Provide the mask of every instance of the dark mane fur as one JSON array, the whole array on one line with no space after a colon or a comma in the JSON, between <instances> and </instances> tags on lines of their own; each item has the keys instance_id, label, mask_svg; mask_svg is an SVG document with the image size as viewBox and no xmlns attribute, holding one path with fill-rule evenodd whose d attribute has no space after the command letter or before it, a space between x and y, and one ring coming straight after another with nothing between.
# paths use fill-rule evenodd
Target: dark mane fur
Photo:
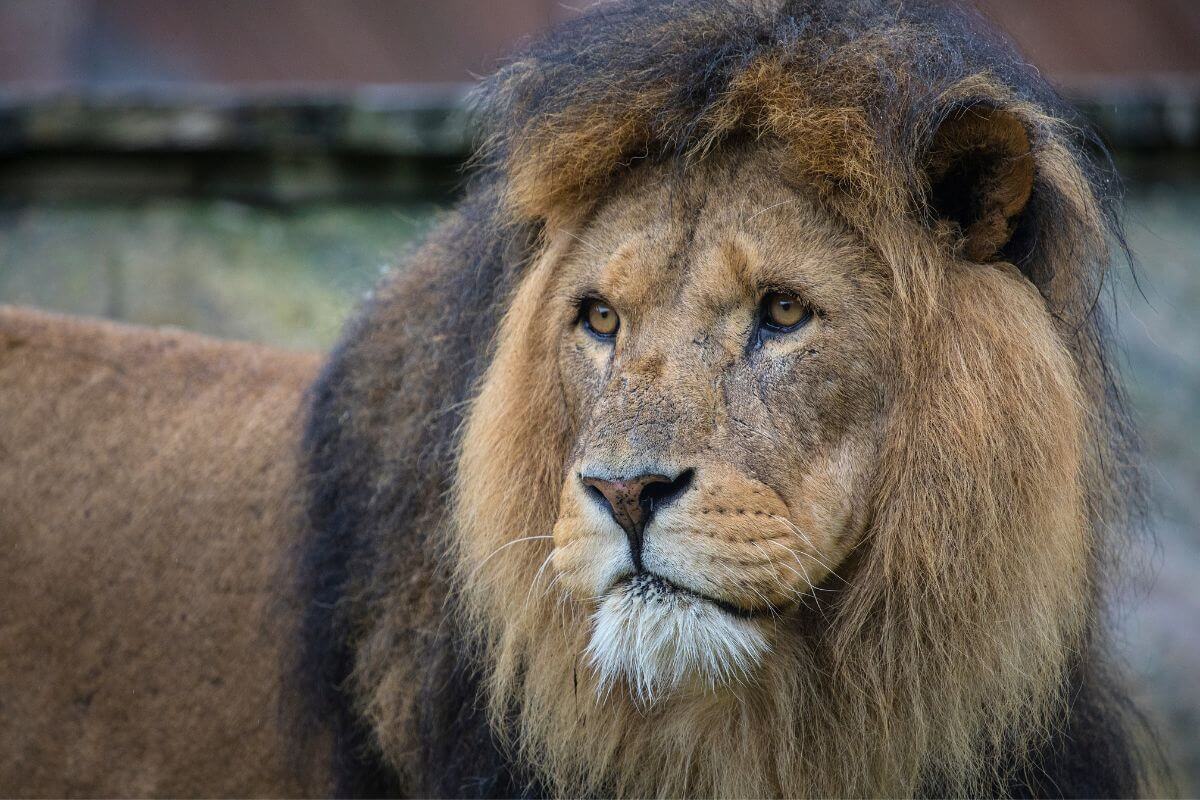
<instances>
[{"instance_id":1,"label":"dark mane fur","mask_svg":"<svg viewBox=\"0 0 1200 800\"><path fill-rule=\"evenodd\" d=\"M797 154L797 170L821 190L851 196L865 226L872 213L928 214L921 162L937 124L963 106L1024 104L1042 114L1031 138L1060 142L1075 155L1109 236L1124 250L1116 212L1120 187L1096 138L1006 42L990 33L977 15L941 3L817 0L775 3L746 0L660 0L603 4L533 46L480 88L481 143L466 197L402 266L385 279L349 327L314 387L304 446L309 470L308 507L311 534L298 553L304 620L297 675L310 709L304 725L332 732L338 793L489 796L540 792L492 739L481 708L473 644L457 633L453 592L433 534L443 527L465 402L489 357L495 326L538 241L542 220L589 204L633 162L644 159L685 164L737 136L787 135L788 107L823 106L843 124L832 133L803 129L812 148ZM1048 272L1046 249L1063 246L1053 230L1082 224L1058 188L1041 177L1006 255L1039 286L1055 313L1077 324L1076 358L1100 365L1108 417L1102 423L1113 457L1109 478L1136 496L1136 475L1125 459L1131 448L1115 382L1109 372L1100 295L1106 265L1091 252L1084 279L1066 284ZM1134 790L1136 771L1108 682L1087 653L1072 678L1073 710L1067 729L1038 756L1039 772L995 788L996 794L1124 794ZM372 729L363 700L348 688L358 652L375 620L401 607L414 608L410 636L389 646L416 664L411 679L423 688L411 723L419 733L419 752L393 753L386 733ZM1128 507L1096 508L1095 517L1119 528L1128 522ZM980 75L979 91L963 93L962 86Z\"/></svg>"},{"instance_id":2,"label":"dark mane fur","mask_svg":"<svg viewBox=\"0 0 1200 800\"><path fill-rule=\"evenodd\" d=\"M434 268L402 279L386 281L347 332L311 393L312 412L304 443L312 474L308 507L312 533L298 554L305 606L298 679L309 704L301 723L332 730L337 793L341 795L376 796L400 794L399 777L381 761L377 743L344 688L353 666L355 641L348 633L360 625L368 604L385 602L383 598L361 596L364 587L381 594L410 572L429 582L409 591L428 604L442 604L448 594L441 563L426 541L441 522L443 496L449 486L455 433L462 419L462 402L481 369L491 331L473 311L493 308L521 262L525 232L498 221L496 193L481 181L419 251ZM419 723L429 728L427 760L447 764L470 758L486 762L487 732L475 707L471 663L461 655L452 620L430 638L402 644L419 649L428 669L429 718ZM448 785L437 776L404 776L432 794L512 794L498 764L475 770L485 774L463 778L463 786Z\"/></svg>"}]
</instances>

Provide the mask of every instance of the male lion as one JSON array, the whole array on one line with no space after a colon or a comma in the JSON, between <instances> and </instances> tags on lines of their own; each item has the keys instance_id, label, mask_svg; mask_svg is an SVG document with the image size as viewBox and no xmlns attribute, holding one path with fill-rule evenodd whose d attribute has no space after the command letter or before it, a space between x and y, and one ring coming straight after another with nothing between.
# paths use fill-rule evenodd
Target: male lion
<instances>
[{"instance_id":1,"label":"male lion","mask_svg":"<svg viewBox=\"0 0 1200 800\"><path fill-rule=\"evenodd\" d=\"M312 388L297 480L307 507L293 588L279 593L304 605L290 680L306 706L292 712L295 752L320 754L312 777L273 784L281 791L440 795L1133 795L1147 790L1140 728L1106 662L1101 617L1110 532L1127 527L1136 487L1097 298L1115 234L1114 181L1092 139L1028 66L965 12L934 3L707 0L603 4L532 48L482 87L485 137L468 195L418 251L377 289ZM248 763L278 777L280 742L258 731L245 753L197 740L221 758L189 788L206 793L232 773L260 791ZM243 703L272 696L269 678L239 670ZM283 602L267 656L292 628ZM4 749L4 786L21 789ZM185 733L203 709L171 717Z\"/></svg>"}]
</instances>

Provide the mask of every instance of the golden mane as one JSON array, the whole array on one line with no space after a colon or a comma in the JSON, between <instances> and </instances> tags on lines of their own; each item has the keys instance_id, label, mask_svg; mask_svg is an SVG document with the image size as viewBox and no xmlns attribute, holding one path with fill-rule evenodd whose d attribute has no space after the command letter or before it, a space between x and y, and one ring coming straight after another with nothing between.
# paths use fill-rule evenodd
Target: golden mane
<instances>
[{"instance_id":1,"label":"golden mane","mask_svg":"<svg viewBox=\"0 0 1200 800\"><path fill-rule=\"evenodd\" d=\"M553 337L540 313L545 281L572 237L555 235L520 287L497 337L498 347L463 433L450 546L456 554L456 575L478 638L486 643L485 684L494 726L509 731L520 756L556 792L730 796L906 794L931 781L953 794L982 794L1012 777L995 770L1024 767L1023 755L1060 723L1065 699L1060 689L1087 622L1091 537L1085 516L1087 408L1068 347L1042 310L1042 299L1031 284L1014 304L1007 275L958 267L926 237L895 231L896 242L874 242L882 252L898 252L928 268L921 311L895 343L896 380L885 392L895 400L873 505L874 520L842 587L824 603L821 621L785 639L789 651L751 685L707 701L647 710L620 693L596 702L597 687L579 662L590 629L587 611L559 600L544 576L549 542L514 543L547 532L554 522L561 475L573 437L551 361ZM1015 753L1016 765L989 757L1000 750ZM906 305L895 310L897 320L916 312Z\"/></svg>"},{"instance_id":2,"label":"golden mane","mask_svg":"<svg viewBox=\"0 0 1200 800\"><path fill-rule=\"evenodd\" d=\"M308 441L314 537L305 554L310 593L303 670L342 744L344 791L379 791L396 782L413 792L505 794L536 787L562 794L735 795L997 794L1037 790L1084 695L1113 777L1102 791L1136 792L1139 767L1126 747L1125 716L1105 675L1099 617L1109 531L1124 526L1136 482L1126 457L1128 433L1106 357L1103 315L1096 302L1116 232L1107 173L1086 156L1077 123L1029 68L964 12L934 4L713 1L608 4L534 47L484 87L485 136L472 193L403 271L383 286L348 335L316 390ZM616 694L601 704L578 661L589 625L581 608L557 601L544 576L549 532L572 436L538 303L577 226L641 161L684 167L758 142L785 149L784 178L809 188L875 252L891 285L894 371L885 384L890 410L869 528L821 617L783 635L781 652L754 684L713 699L647 709ZM978 233L940 219L930 178L959 121L1001 115L1000 136L1032 157L1031 187L1019 218L994 217ZM982 253L1006 266L978 268Z\"/></svg>"}]
</instances>

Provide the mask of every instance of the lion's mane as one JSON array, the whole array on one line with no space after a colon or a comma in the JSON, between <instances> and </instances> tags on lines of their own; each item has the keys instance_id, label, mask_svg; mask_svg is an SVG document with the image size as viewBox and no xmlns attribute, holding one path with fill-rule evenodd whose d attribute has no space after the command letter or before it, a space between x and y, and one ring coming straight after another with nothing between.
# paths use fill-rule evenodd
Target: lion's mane
<instances>
[{"instance_id":1,"label":"lion's mane","mask_svg":"<svg viewBox=\"0 0 1200 800\"><path fill-rule=\"evenodd\" d=\"M1135 793L1139 778L1120 698L1104 666L1100 616L1114 532L1128 528L1139 488L1128 455L1133 447L1108 359L1101 291L1113 241L1123 250L1116 213L1117 183L1096 140L1024 61L969 13L937 3L704 1L603 4L523 53L481 88L482 143L465 198L402 267L385 279L349 328L314 391L307 439L312 534L300 554L307 606L300 664L314 712L334 730L340 792L477 795L533 793L729 794L1022 793L1056 791ZM544 232L582 216L638 161L686 164L764 138L790 148L789 169L870 243L890 270L895 295L897 385L871 526L822 618L783 662L717 717L681 710L647 715L620 701L588 712L576 658L585 622L528 589L547 548L496 548L508 538L550 529L568 431L523 331L520 287L551 239ZM1001 255L1030 280L1029 302L999 309L995 297L964 295L946 264L955 236L934 224L927 177L934 132L963 109L1002 109L1025 126L1036 165L1033 193ZM465 424L474 390L499 359L512 387L482 423ZM1070 757L1068 741L1106 762L1102 783Z\"/></svg>"}]
</instances>

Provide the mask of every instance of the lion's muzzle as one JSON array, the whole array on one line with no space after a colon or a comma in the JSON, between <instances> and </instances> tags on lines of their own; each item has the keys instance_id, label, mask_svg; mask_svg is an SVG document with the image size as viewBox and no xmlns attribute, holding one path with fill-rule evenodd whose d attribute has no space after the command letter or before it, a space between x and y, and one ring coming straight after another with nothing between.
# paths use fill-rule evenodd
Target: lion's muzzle
<instances>
[{"instance_id":1,"label":"lion's muzzle","mask_svg":"<svg viewBox=\"0 0 1200 800\"><path fill-rule=\"evenodd\" d=\"M589 495L607 509L612 518L624 531L629 540L630 552L635 570L643 572L642 554L645 528L657 510L673 502L691 487L694 470L688 469L671 478L655 473L647 473L628 478L608 478L587 474L580 474L580 480Z\"/></svg>"}]
</instances>

